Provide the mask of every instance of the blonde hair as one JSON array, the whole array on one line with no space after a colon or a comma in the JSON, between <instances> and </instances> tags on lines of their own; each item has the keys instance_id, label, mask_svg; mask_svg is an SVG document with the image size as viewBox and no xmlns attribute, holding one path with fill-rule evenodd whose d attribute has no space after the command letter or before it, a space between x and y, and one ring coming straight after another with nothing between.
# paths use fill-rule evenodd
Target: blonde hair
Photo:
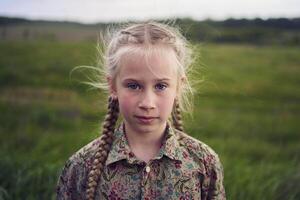
<instances>
[{"instance_id":1,"label":"blonde hair","mask_svg":"<svg viewBox=\"0 0 300 200\"><path fill-rule=\"evenodd\" d=\"M162 45L168 47L173 50L176 56L178 79L183 77L182 83L178 88L178 95L174 102L174 107L172 113L172 119L174 127L180 131L183 131L181 111L191 111L192 88L187 77L190 71L190 67L192 62L192 52L188 42L177 29L169 25L155 22L144 22L146 23L128 24L110 34L110 39L103 41L107 43L100 44L99 48L99 54L100 56L99 63L100 68L92 67L88 67L97 71L96 81L86 83L96 88L104 89L108 92L109 86L107 82L107 77L111 77L112 81L114 81L120 65L121 58L124 53L129 53L136 50L136 48L145 47L149 49ZM100 139L100 143L97 151L95 155L91 170L88 175L88 180L86 194L86 198L90 200L94 199L97 186L113 141L113 134L118 117L119 109L118 100L111 97L110 96L108 104L108 112L104 120L103 125L102 135ZM147 57L147 51L143 52Z\"/></svg>"}]
</instances>

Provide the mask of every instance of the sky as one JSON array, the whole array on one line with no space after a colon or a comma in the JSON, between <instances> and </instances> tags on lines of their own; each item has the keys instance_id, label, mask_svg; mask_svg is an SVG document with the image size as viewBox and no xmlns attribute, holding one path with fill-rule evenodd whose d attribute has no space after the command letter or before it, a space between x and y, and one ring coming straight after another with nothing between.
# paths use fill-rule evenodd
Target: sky
<instances>
[{"instance_id":1,"label":"sky","mask_svg":"<svg viewBox=\"0 0 300 200\"><path fill-rule=\"evenodd\" d=\"M177 17L189 17L198 20L208 19L221 20L229 18L254 18L259 17L264 19L268 18L291 17L300 17L300 0L204 0L117 0L0 0L0 16L19 17L24 17L30 19L55 20L62 21L75 21L85 23L107 22L133 20L159 19Z\"/></svg>"}]
</instances>

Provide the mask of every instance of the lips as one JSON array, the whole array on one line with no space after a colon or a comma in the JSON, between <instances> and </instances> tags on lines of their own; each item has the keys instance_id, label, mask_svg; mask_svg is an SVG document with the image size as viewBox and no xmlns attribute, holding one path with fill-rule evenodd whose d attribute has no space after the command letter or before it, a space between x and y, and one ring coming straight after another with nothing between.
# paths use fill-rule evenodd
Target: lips
<instances>
[{"instance_id":1,"label":"lips","mask_svg":"<svg viewBox=\"0 0 300 200\"><path fill-rule=\"evenodd\" d=\"M151 124L156 118L157 120L157 117L147 116L135 116L135 117L138 121L139 122L143 124Z\"/></svg>"}]
</instances>

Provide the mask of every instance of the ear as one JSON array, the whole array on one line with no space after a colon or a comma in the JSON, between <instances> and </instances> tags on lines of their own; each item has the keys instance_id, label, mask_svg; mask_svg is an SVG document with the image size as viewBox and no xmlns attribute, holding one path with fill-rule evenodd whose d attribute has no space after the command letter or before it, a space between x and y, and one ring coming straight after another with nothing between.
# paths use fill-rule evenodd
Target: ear
<instances>
[{"instance_id":1,"label":"ear","mask_svg":"<svg viewBox=\"0 0 300 200\"><path fill-rule=\"evenodd\" d=\"M182 76L178 78L177 88L177 92L180 92L182 88L183 84L185 84L186 80L187 80L185 76Z\"/></svg>"},{"instance_id":2,"label":"ear","mask_svg":"<svg viewBox=\"0 0 300 200\"><path fill-rule=\"evenodd\" d=\"M182 76L180 79L180 84L181 84L185 83L187 79L186 76Z\"/></svg>"},{"instance_id":3,"label":"ear","mask_svg":"<svg viewBox=\"0 0 300 200\"><path fill-rule=\"evenodd\" d=\"M117 93L116 86L112 78L113 77L107 76L109 77L106 77L109 88L109 92L110 96L115 97L117 97Z\"/></svg>"}]
</instances>

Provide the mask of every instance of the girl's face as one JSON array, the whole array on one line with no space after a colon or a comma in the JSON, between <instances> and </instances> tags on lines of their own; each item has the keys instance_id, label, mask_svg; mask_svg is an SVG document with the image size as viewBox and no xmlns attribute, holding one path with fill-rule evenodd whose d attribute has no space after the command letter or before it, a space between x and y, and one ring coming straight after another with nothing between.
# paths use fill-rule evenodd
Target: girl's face
<instances>
[{"instance_id":1,"label":"girl's face","mask_svg":"<svg viewBox=\"0 0 300 200\"><path fill-rule=\"evenodd\" d=\"M120 64L119 71L115 80L115 83L111 84L111 91L113 95L117 96L119 103L120 111L124 118L126 131L133 131L140 134L145 133L162 133L165 128L167 120L171 113L177 90L177 77L175 56L173 51L169 49L162 49L157 52L152 53L146 58L144 54L140 52L132 53L129 55L123 55Z\"/></svg>"}]
</instances>

